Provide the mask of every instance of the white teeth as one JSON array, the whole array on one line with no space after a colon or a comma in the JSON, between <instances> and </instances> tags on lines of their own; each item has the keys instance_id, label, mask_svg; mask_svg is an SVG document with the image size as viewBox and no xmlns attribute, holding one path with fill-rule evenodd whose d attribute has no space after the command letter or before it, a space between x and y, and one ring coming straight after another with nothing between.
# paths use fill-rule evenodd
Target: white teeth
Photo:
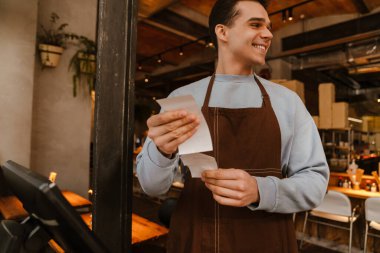
<instances>
[{"instance_id":1,"label":"white teeth","mask_svg":"<svg viewBox=\"0 0 380 253\"><path fill-rule=\"evenodd\" d=\"M261 45L253 45L254 47L265 51L266 49L266 47Z\"/></svg>"}]
</instances>

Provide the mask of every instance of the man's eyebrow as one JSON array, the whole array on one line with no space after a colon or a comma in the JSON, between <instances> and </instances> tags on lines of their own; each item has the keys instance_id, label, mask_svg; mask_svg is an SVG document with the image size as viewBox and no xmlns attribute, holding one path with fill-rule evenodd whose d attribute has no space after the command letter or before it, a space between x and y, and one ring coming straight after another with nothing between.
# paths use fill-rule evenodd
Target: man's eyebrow
<instances>
[{"instance_id":1,"label":"man's eyebrow","mask_svg":"<svg viewBox=\"0 0 380 253\"><path fill-rule=\"evenodd\" d=\"M254 21L259 22L266 23L266 20L263 18L253 17L247 20L249 21L246 22L252 22ZM267 26L270 28L272 28L272 23L270 22L266 24L268 25Z\"/></svg>"}]
</instances>

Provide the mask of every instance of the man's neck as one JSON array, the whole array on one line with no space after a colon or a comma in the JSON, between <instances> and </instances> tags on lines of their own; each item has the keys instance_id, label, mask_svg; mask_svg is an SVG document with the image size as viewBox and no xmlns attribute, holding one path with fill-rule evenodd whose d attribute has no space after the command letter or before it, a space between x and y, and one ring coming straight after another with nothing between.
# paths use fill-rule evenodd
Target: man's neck
<instances>
[{"instance_id":1,"label":"man's neck","mask_svg":"<svg viewBox=\"0 0 380 253\"><path fill-rule=\"evenodd\" d=\"M215 74L239 75L250 75L254 74L253 66L245 64L236 60L234 57L229 57L224 54L219 54L221 57L218 58L218 61Z\"/></svg>"}]
</instances>

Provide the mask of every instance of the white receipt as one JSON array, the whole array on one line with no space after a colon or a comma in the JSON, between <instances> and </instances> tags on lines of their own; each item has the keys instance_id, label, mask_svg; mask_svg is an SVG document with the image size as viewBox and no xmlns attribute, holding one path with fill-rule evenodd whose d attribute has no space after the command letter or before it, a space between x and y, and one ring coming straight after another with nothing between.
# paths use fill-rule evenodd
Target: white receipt
<instances>
[{"instance_id":1,"label":"white receipt","mask_svg":"<svg viewBox=\"0 0 380 253\"><path fill-rule=\"evenodd\" d=\"M208 126L203 115L201 111L198 107L192 95L183 96L163 99L157 100L163 111L168 111L177 110L181 109L195 114L200 118L200 125L198 129L194 135L178 147L180 155L196 153L209 151L213 150L211 137Z\"/></svg>"},{"instance_id":2,"label":"white receipt","mask_svg":"<svg viewBox=\"0 0 380 253\"><path fill-rule=\"evenodd\" d=\"M204 170L209 170L216 169L218 168L217 163L214 157L210 156L200 153L195 153L193 154L181 155L181 159L184 165L188 166L191 172L192 177L195 178L201 177L201 175Z\"/></svg>"}]
</instances>

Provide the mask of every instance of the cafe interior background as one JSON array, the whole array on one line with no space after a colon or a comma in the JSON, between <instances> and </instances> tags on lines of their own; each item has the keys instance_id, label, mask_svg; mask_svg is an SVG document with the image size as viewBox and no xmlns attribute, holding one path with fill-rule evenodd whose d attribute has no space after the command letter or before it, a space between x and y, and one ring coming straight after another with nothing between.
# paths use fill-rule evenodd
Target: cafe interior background
<instances>
[{"instance_id":1,"label":"cafe interior background","mask_svg":"<svg viewBox=\"0 0 380 253\"><path fill-rule=\"evenodd\" d=\"M0 70L0 164L13 160L47 177L52 170L57 173L57 184L63 189L68 189L88 199L89 195L94 121L94 89L89 93L89 83L94 86L94 59L85 58L85 70L70 65L77 54L87 48L88 44L96 40L97 0L72 1L64 0L0 0L0 58L2 62ZM255 69L257 74L293 89L302 99L319 127L331 171L344 172L353 158L369 174L378 168L380 146L380 0L310 0L270 1L268 10L273 26L274 37L266 65ZM136 47L135 148L137 153L144 139L147 118L160 110L155 100L166 97L172 90L212 74L214 67L215 49L208 37L207 18L214 0L140 0L139 4ZM39 46L44 29L58 28L62 24L67 24L63 31L69 35L57 66L43 66L53 64L43 48ZM145 196L135 180L134 194L145 201L159 205L167 196L153 199ZM151 211L144 210L149 218L156 219ZM79 77L74 93L74 77ZM57 23L52 24L52 16Z\"/></svg>"}]
</instances>

